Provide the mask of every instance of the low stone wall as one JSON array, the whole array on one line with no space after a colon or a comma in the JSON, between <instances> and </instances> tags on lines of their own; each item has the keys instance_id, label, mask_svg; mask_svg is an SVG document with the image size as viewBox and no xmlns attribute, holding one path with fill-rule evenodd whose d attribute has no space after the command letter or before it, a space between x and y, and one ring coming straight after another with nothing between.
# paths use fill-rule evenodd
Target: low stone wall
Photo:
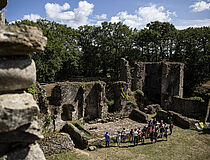
<instances>
[{"instance_id":1,"label":"low stone wall","mask_svg":"<svg viewBox=\"0 0 210 160\"><path fill-rule=\"evenodd\" d=\"M178 126L186 129L193 128L198 121L199 120L191 119L193 118L188 118L184 116L181 115L181 114L171 111L160 110L159 112L158 110L156 117L158 121L163 120L165 124L166 123L170 123L170 121L173 121L174 124Z\"/></svg>"},{"instance_id":2,"label":"low stone wall","mask_svg":"<svg viewBox=\"0 0 210 160\"><path fill-rule=\"evenodd\" d=\"M206 103L196 100L191 100L183 98L175 97L173 97L172 100L172 104L170 106L169 110L171 110L179 113L183 115L184 116L197 119L202 121L206 118L207 114L208 106L207 107Z\"/></svg>"},{"instance_id":3,"label":"low stone wall","mask_svg":"<svg viewBox=\"0 0 210 160\"><path fill-rule=\"evenodd\" d=\"M88 144L88 140L84 133L81 131L76 127L72 124L71 123L67 123L61 130L61 132L64 132L70 135L71 138L75 144L75 147L82 149L87 148Z\"/></svg>"},{"instance_id":4,"label":"low stone wall","mask_svg":"<svg viewBox=\"0 0 210 160\"><path fill-rule=\"evenodd\" d=\"M143 112L137 109L133 109L130 115L129 114L129 118L138 122L143 123L147 123L148 118L147 114L146 114Z\"/></svg>"}]
</instances>

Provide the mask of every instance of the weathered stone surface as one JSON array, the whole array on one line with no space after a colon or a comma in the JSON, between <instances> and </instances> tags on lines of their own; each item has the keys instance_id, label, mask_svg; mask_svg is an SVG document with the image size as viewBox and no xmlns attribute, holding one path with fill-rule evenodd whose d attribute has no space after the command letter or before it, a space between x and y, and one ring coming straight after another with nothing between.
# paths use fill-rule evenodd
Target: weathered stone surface
<instances>
[{"instance_id":1,"label":"weathered stone surface","mask_svg":"<svg viewBox=\"0 0 210 160\"><path fill-rule=\"evenodd\" d=\"M12 25L10 26L1 26L0 31L0 56L4 56L23 55L28 54L30 53L43 51L45 46L46 46L47 40L47 38L43 36L42 31L42 30L35 27L23 25L18 26Z\"/></svg>"},{"instance_id":2,"label":"weathered stone surface","mask_svg":"<svg viewBox=\"0 0 210 160\"><path fill-rule=\"evenodd\" d=\"M40 148L38 144L29 144L31 145L24 147L19 148L21 147L19 147L16 149L8 153L7 154L0 157L0 160L45 160L45 158L44 154Z\"/></svg>"},{"instance_id":3,"label":"weathered stone surface","mask_svg":"<svg viewBox=\"0 0 210 160\"><path fill-rule=\"evenodd\" d=\"M162 120L164 120L164 122L169 123L169 115L167 111L163 110L159 110L157 113L156 117L159 122Z\"/></svg>"},{"instance_id":4,"label":"weathered stone surface","mask_svg":"<svg viewBox=\"0 0 210 160\"><path fill-rule=\"evenodd\" d=\"M74 143L76 148L78 148L82 149L87 148L88 144L88 142L87 138L83 132L82 132L72 124L70 123L66 124L62 129L61 132L64 132L69 134Z\"/></svg>"},{"instance_id":5,"label":"weathered stone surface","mask_svg":"<svg viewBox=\"0 0 210 160\"><path fill-rule=\"evenodd\" d=\"M117 81L119 82L115 82L113 85L114 91L114 104L113 111L116 112L126 112L127 110L126 106L128 93L128 83L127 83L123 81Z\"/></svg>"},{"instance_id":6,"label":"weathered stone surface","mask_svg":"<svg viewBox=\"0 0 210 160\"><path fill-rule=\"evenodd\" d=\"M124 82L128 83L128 87L131 88L131 80L132 82L131 76L129 63L125 58L121 58L120 63L120 79L118 80L122 81L126 81Z\"/></svg>"},{"instance_id":7,"label":"weathered stone surface","mask_svg":"<svg viewBox=\"0 0 210 160\"><path fill-rule=\"evenodd\" d=\"M171 115L172 113L172 118L174 122L174 124L180 127L188 129L188 128L192 128L195 127L195 123L198 123L199 121L194 119L185 117L178 113L174 112L170 112Z\"/></svg>"},{"instance_id":8,"label":"weathered stone surface","mask_svg":"<svg viewBox=\"0 0 210 160\"><path fill-rule=\"evenodd\" d=\"M160 105L158 104L150 104L152 105L148 105L143 109L147 109L148 110L144 113L150 114L153 114L157 112L160 108Z\"/></svg>"},{"instance_id":9,"label":"weathered stone surface","mask_svg":"<svg viewBox=\"0 0 210 160\"><path fill-rule=\"evenodd\" d=\"M186 117L181 115L181 114L171 111L168 112L164 110L159 110L156 116L156 118L159 120L164 120L164 122L170 123L168 122L173 121L174 124L180 127L185 128L189 128L194 127L195 123L196 123L199 121L194 119L188 118Z\"/></svg>"},{"instance_id":10,"label":"weathered stone surface","mask_svg":"<svg viewBox=\"0 0 210 160\"><path fill-rule=\"evenodd\" d=\"M48 107L49 103L47 99L47 96L46 91L37 81L36 83L36 89L37 91L35 95L36 102L37 102L40 109L40 113L44 113L45 114L49 113L49 111Z\"/></svg>"},{"instance_id":11,"label":"weathered stone surface","mask_svg":"<svg viewBox=\"0 0 210 160\"><path fill-rule=\"evenodd\" d=\"M3 25L5 25L5 15L2 11L2 13L0 13L0 26Z\"/></svg>"},{"instance_id":12,"label":"weathered stone surface","mask_svg":"<svg viewBox=\"0 0 210 160\"><path fill-rule=\"evenodd\" d=\"M148 118L147 114L146 114L143 112L137 109L133 109L130 115L129 114L129 118L130 118L138 122L145 123L147 122Z\"/></svg>"},{"instance_id":13,"label":"weathered stone surface","mask_svg":"<svg viewBox=\"0 0 210 160\"><path fill-rule=\"evenodd\" d=\"M4 94L0 95L0 132L7 132L12 131L16 129L21 126L26 125L33 121L39 111L39 109L31 94L27 93L22 93L18 94Z\"/></svg>"},{"instance_id":14,"label":"weathered stone surface","mask_svg":"<svg viewBox=\"0 0 210 160\"><path fill-rule=\"evenodd\" d=\"M36 141L37 140L44 138L41 132L41 130L37 122L35 121L34 121L30 123L17 128L18 129L7 132L1 132L0 135L0 143L23 143L27 144L28 143L32 143Z\"/></svg>"},{"instance_id":15,"label":"weathered stone surface","mask_svg":"<svg viewBox=\"0 0 210 160\"><path fill-rule=\"evenodd\" d=\"M168 108L171 104L173 95L174 96L183 97L183 92L184 74L184 65L183 63L173 62L166 62L162 63L162 69L161 86L161 106L168 110Z\"/></svg>"},{"instance_id":16,"label":"weathered stone surface","mask_svg":"<svg viewBox=\"0 0 210 160\"><path fill-rule=\"evenodd\" d=\"M207 118L207 113L209 109L208 108L208 104L205 103L198 100L190 100L186 98L174 97L172 99L172 103L168 109L179 113L186 117L193 118L203 121L205 121L206 116Z\"/></svg>"},{"instance_id":17,"label":"weathered stone surface","mask_svg":"<svg viewBox=\"0 0 210 160\"><path fill-rule=\"evenodd\" d=\"M47 134L43 140L38 142L41 148L45 155L49 156L60 153L65 150L73 150L74 148L74 144L69 135L65 133L54 133L49 135L48 136Z\"/></svg>"},{"instance_id":18,"label":"weathered stone surface","mask_svg":"<svg viewBox=\"0 0 210 160\"><path fill-rule=\"evenodd\" d=\"M95 146L89 146L88 149L89 151L93 151L96 150L97 147Z\"/></svg>"},{"instance_id":19,"label":"weathered stone surface","mask_svg":"<svg viewBox=\"0 0 210 160\"><path fill-rule=\"evenodd\" d=\"M6 6L8 2L7 0L0 0L0 10L1 10L6 7Z\"/></svg>"},{"instance_id":20,"label":"weathered stone surface","mask_svg":"<svg viewBox=\"0 0 210 160\"><path fill-rule=\"evenodd\" d=\"M36 82L36 67L34 61L28 58L29 59L0 59L0 92L3 91L10 91L14 90L25 89L29 87L34 83Z\"/></svg>"},{"instance_id":21,"label":"weathered stone surface","mask_svg":"<svg viewBox=\"0 0 210 160\"><path fill-rule=\"evenodd\" d=\"M107 107L106 103L105 92L105 87L106 83L101 81L96 81L94 82L62 82L52 85L53 84L47 85L43 85L42 87L46 89L47 92L46 95L50 105L58 106L62 112L57 112L56 116L59 121L59 117L61 117L61 120L65 121L74 120L83 120L87 121L105 117L107 112L108 107Z\"/></svg>"},{"instance_id":22,"label":"weathered stone surface","mask_svg":"<svg viewBox=\"0 0 210 160\"><path fill-rule=\"evenodd\" d=\"M155 103L161 104L161 106L167 108L167 107L171 102L172 97L174 96L178 96L182 97L183 93L183 88L184 68L184 64L176 62L140 62L135 64L134 75L134 79L133 88L134 90L139 89L143 91L148 99L148 104Z\"/></svg>"}]
</instances>

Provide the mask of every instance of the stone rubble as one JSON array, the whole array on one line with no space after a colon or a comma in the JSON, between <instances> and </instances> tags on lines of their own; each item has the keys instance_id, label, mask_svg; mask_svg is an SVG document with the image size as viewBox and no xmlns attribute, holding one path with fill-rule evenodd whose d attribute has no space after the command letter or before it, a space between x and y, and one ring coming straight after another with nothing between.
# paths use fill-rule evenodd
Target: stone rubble
<instances>
[{"instance_id":1,"label":"stone rubble","mask_svg":"<svg viewBox=\"0 0 210 160\"><path fill-rule=\"evenodd\" d=\"M31 94L25 92L24 89L29 88L32 84L36 82L36 70L34 61L30 59L25 56L22 56L30 53L39 51L43 51L47 41L46 37L43 36L41 30L37 28L24 25L16 26L14 25L10 26L4 25L4 18L1 18L0 37L0 127L0 160L45 160L44 154L39 146L35 141L44 138L42 134L41 129L37 121L37 115L39 112L39 108ZM8 2L4 0L0 0L0 9L4 8Z\"/></svg>"}]
</instances>

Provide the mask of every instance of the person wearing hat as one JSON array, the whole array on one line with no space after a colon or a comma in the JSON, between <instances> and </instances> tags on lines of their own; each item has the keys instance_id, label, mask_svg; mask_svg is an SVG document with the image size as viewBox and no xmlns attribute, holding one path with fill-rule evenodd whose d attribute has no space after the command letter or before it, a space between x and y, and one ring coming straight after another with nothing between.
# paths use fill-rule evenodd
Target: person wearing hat
<instances>
[{"instance_id":1,"label":"person wearing hat","mask_svg":"<svg viewBox=\"0 0 210 160\"><path fill-rule=\"evenodd\" d=\"M107 130L105 136L105 141L106 143L105 147L109 147L110 137L110 135L109 135Z\"/></svg>"}]
</instances>

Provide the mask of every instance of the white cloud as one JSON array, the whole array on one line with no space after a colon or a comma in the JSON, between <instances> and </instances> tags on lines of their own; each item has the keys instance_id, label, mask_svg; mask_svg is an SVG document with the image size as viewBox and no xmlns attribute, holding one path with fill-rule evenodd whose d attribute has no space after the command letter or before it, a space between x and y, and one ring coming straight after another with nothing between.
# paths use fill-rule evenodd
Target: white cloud
<instances>
[{"instance_id":1,"label":"white cloud","mask_svg":"<svg viewBox=\"0 0 210 160\"><path fill-rule=\"evenodd\" d=\"M42 19L42 17L40 15L36 14L27 14L29 15L24 15L23 19L26 20L34 21L35 23L38 19Z\"/></svg>"},{"instance_id":2,"label":"white cloud","mask_svg":"<svg viewBox=\"0 0 210 160\"><path fill-rule=\"evenodd\" d=\"M210 8L210 3L208 3L204 1L201 1L197 2L190 6L189 8L192 8L192 11L195 12L200 12L205 10L209 10Z\"/></svg>"},{"instance_id":3,"label":"white cloud","mask_svg":"<svg viewBox=\"0 0 210 160\"><path fill-rule=\"evenodd\" d=\"M179 29L185 29L189 27L197 27L210 26L210 19L205 19L203 20L181 20L177 23L179 23L179 25L175 25L176 28Z\"/></svg>"},{"instance_id":4,"label":"white cloud","mask_svg":"<svg viewBox=\"0 0 210 160\"><path fill-rule=\"evenodd\" d=\"M107 14L102 14L100 15L96 15L95 18L100 20L104 19L102 20L107 19Z\"/></svg>"},{"instance_id":5,"label":"white cloud","mask_svg":"<svg viewBox=\"0 0 210 160\"><path fill-rule=\"evenodd\" d=\"M127 11L121 12L120 12L115 16L111 17L111 22L121 22L134 28L141 28L145 27L146 24L152 21L156 21L167 22L171 21L171 15L176 16L176 14L175 12L171 12L168 10L165 11L165 9L163 6L157 7L157 6L153 4L149 4L151 5L147 7L140 7L139 9L135 11L135 14L128 14Z\"/></svg>"},{"instance_id":6,"label":"white cloud","mask_svg":"<svg viewBox=\"0 0 210 160\"><path fill-rule=\"evenodd\" d=\"M88 17L92 14L94 6L93 4L89 3L86 1L80 1L78 4L78 8L77 8L72 11L65 11L70 9L70 5L67 3L66 3L62 6L58 4L52 3L48 3L45 5L45 9L48 17L51 18L51 19L64 24L67 24L68 26L75 27L75 28L82 25L89 24L89 22Z\"/></svg>"}]
</instances>

